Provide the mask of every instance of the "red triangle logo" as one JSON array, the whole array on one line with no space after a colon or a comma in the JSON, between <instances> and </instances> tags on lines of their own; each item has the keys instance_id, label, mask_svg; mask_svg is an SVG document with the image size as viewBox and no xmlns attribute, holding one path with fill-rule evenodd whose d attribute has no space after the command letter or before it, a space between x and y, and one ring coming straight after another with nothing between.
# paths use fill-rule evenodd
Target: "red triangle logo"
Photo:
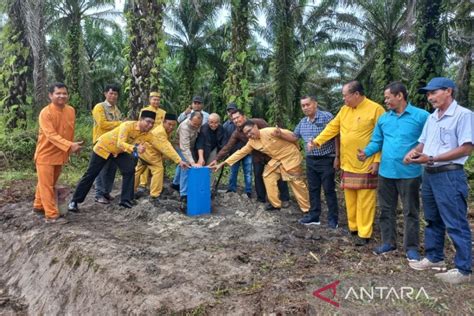
<instances>
[{"instance_id":1,"label":"red triangle logo","mask_svg":"<svg viewBox=\"0 0 474 316\"><path fill-rule=\"evenodd\" d=\"M322 295L321 293L327 291L327 290L331 290L332 294L332 298L334 298L336 294L337 286L340 282L341 281L337 280L323 287L318 289L313 292L313 296L314 296L337 307L340 307L339 303L334 301L330 298Z\"/></svg>"}]
</instances>

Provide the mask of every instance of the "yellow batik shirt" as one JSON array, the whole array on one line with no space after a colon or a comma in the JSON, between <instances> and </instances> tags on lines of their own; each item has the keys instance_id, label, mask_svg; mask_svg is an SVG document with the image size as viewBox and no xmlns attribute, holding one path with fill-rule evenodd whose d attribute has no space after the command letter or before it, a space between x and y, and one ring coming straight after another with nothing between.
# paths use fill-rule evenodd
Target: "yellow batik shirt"
<instances>
[{"instance_id":1,"label":"yellow batik shirt","mask_svg":"<svg viewBox=\"0 0 474 316\"><path fill-rule=\"evenodd\" d=\"M357 173L368 173L369 166L375 162L380 162L380 152L368 158L363 163L357 159L357 149L364 149L370 141L374 129L378 120L385 112L382 106L368 98L364 98L363 101L354 108L344 105L334 119L329 122L325 128L313 141L314 144L321 145L340 134L340 153L341 169L348 172Z\"/></svg>"},{"instance_id":2,"label":"yellow batik shirt","mask_svg":"<svg viewBox=\"0 0 474 316\"><path fill-rule=\"evenodd\" d=\"M146 162L153 165L159 165L162 161L162 156L164 155L176 163L180 163L181 159L172 145L169 140L169 137L164 128L163 125L160 125L155 128L151 132L153 136L160 145L158 149L147 145L147 150L139 157Z\"/></svg>"},{"instance_id":3,"label":"yellow batik shirt","mask_svg":"<svg viewBox=\"0 0 474 316\"><path fill-rule=\"evenodd\" d=\"M143 144L148 143L155 149L160 150L161 145L151 132L140 132L137 121L128 121L121 123L121 125L110 131L102 135L98 140L93 149L96 154L105 159L112 155L115 157L119 154L125 152L130 154L133 152L135 144Z\"/></svg>"},{"instance_id":4,"label":"yellow batik shirt","mask_svg":"<svg viewBox=\"0 0 474 316\"><path fill-rule=\"evenodd\" d=\"M121 113L119 109L115 106L109 105L111 104L106 101L96 104L92 111L93 119L94 123L93 130L93 144L95 144L98 138L107 132L112 130L121 124Z\"/></svg>"}]
</instances>

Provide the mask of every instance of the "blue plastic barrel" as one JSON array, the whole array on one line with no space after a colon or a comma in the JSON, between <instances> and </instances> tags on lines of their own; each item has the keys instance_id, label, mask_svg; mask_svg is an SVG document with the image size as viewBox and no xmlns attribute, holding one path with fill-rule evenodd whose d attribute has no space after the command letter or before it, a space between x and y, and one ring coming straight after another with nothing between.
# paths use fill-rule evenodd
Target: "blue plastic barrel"
<instances>
[{"instance_id":1,"label":"blue plastic barrel","mask_svg":"<svg viewBox=\"0 0 474 316\"><path fill-rule=\"evenodd\" d=\"M187 203L187 215L192 216L206 214L211 214L211 195L210 184L211 172L210 168L206 167L200 167L198 168L190 168L188 171Z\"/></svg>"}]
</instances>

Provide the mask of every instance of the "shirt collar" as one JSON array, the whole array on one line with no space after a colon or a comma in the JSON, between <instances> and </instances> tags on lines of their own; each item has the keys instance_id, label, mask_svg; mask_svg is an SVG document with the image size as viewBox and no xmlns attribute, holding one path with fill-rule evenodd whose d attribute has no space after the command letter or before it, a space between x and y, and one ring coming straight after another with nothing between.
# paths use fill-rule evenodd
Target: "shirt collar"
<instances>
[{"instance_id":1,"label":"shirt collar","mask_svg":"<svg viewBox=\"0 0 474 316\"><path fill-rule=\"evenodd\" d=\"M449 106L447 110L446 110L441 118L438 118L438 114L439 110L438 107L432 114L432 115L437 121L445 116L453 116L455 111L458 106L457 101L455 100L453 100L451 104Z\"/></svg>"},{"instance_id":2,"label":"shirt collar","mask_svg":"<svg viewBox=\"0 0 474 316\"><path fill-rule=\"evenodd\" d=\"M406 107L404 111L401 115L404 115L405 113L410 114L412 114L413 110L413 107L410 102L408 102ZM390 115L394 115L398 116L398 115L395 110L390 109L389 111Z\"/></svg>"},{"instance_id":3,"label":"shirt collar","mask_svg":"<svg viewBox=\"0 0 474 316\"><path fill-rule=\"evenodd\" d=\"M317 110L313 119L312 121L308 116L305 116L306 122L309 123L313 124L314 123L317 121L319 111Z\"/></svg>"},{"instance_id":4,"label":"shirt collar","mask_svg":"<svg viewBox=\"0 0 474 316\"><path fill-rule=\"evenodd\" d=\"M106 99L103 103L108 107L115 107L111 104L110 104Z\"/></svg>"}]
</instances>

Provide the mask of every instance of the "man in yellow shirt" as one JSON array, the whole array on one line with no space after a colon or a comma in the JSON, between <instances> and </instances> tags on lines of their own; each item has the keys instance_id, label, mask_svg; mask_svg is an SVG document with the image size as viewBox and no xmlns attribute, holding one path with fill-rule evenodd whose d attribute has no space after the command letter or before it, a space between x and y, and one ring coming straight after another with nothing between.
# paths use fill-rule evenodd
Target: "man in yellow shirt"
<instances>
[{"instance_id":1,"label":"man in yellow shirt","mask_svg":"<svg viewBox=\"0 0 474 316\"><path fill-rule=\"evenodd\" d=\"M118 99L120 90L118 86L113 84L107 84L104 90L105 101L95 105L92 111L93 119L94 123L93 128L93 144L95 144L100 136L107 132L112 130L121 124L121 113L117 106ZM110 194L112 190L117 168L116 164L109 160L97 177L95 183L95 188L96 192L95 197L96 202L108 205L113 198Z\"/></svg>"},{"instance_id":2,"label":"man in yellow shirt","mask_svg":"<svg viewBox=\"0 0 474 316\"><path fill-rule=\"evenodd\" d=\"M370 141L372 133L379 118L385 111L381 105L365 97L362 85L357 81L351 81L343 86L342 93L345 104L336 116L314 140L308 143L308 151L315 146L319 147L340 134L340 148L342 176L342 187L344 191L347 213L349 230L355 237L355 245L362 246L367 244L372 234L376 203L377 172L380 159L380 152L362 162L357 159L358 149L364 149Z\"/></svg>"},{"instance_id":3,"label":"man in yellow shirt","mask_svg":"<svg viewBox=\"0 0 474 316\"><path fill-rule=\"evenodd\" d=\"M265 166L263 174L265 187L267 192L267 197L270 203L266 210L279 210L281 206L277 181L281 179L288 181L300 208L304 212L308 212L310 207L309 200L309 194L303 171L301 166L302 160L302 156L297 145L293 143L274 135L278 132L291 133L290 131L284 130L277 131L277 128L270 127L261 129L252 121L248 119L243 126L243 132L249 139L246 145L238 150L223 162L216 166L216 170L220 169L224 164L231 166L235 163L249 154L254 150L259 151L269 156L271 159Z\"/></svg>"},{"instance_id":4,"label":"man in yellow shirt","mask_svg":"<svg viewBox=\"0 0 474 316\"><path fill-rule=\"evenodd\" d=\"M123 123L113 130L102 135L94 146L88 168L79 183L68 206L69 211L78 212L78 203L82 203L85 199L91 187L94 180L108 160L113 159L120 170L123 177L120 206L127 208L133 207L134 179L136 158L145 152L146 148L145 143L149 143L154 149L159 149L161 145L155 137L150 132L153 126L156 115L155 112L145 110L141 112L139 121L128 121ZM180 160L178 163L184 168L187 164Z\"/></svg>"},{"instance_id":5,"label":"man in yellow shirt","mask_svg":"<svg viewBox=\"0 0 474 316\"><path fill-rule=\"evenodd\" d=\"M151 174L150 193L150 202L156 206L159 202L159 197L163 189L164 168L163 165L163 155L176 162L179 163L181 160L178 154L169 140L169 137L177 125L177 118L175 114L165 114L163 123L154 128L151 133L161 145L159 149L155 149L154 147L148 148L139 158L135 173L135 187L137 187L139 182L140 177L145 170L150 170Z\"/></svg>"},{"instance_id":6,"label":"man in yellow shirt","mask_svg":"<svg viewBox=\"0 0 474 316\"><path fill-rule=\"evenodd\" d=\"M145 107L140 111L147 110L152 111L156 113L156 117L154 125L152 130L161 125L162 125L164 118L166 114L166 111L160 108L160 92L151 92L149 96L149 100L150 104L146 107ZM149 169L145 166L142 171L141 176L139 180L139 189L141 193L144 193L146 188L148 184L148 180L150 175Z\"/></svg>"}]
</instances>

